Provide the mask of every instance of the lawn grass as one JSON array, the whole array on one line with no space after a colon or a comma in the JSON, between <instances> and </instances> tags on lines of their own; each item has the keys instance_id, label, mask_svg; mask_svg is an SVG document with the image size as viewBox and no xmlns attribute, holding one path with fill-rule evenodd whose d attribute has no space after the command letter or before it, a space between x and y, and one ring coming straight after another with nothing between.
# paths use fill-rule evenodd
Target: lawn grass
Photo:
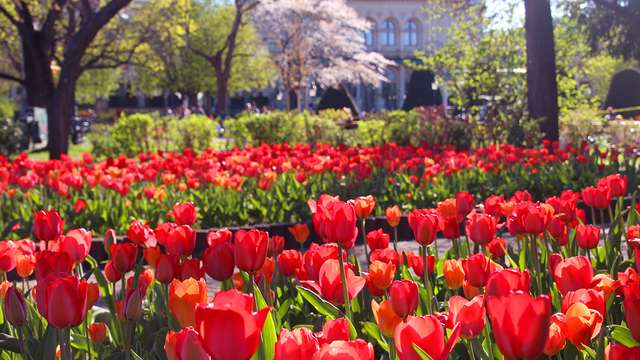
<instances>
[{"instance_id":1,"label":"lawn grass","mask_svg":"<svg viewBox=\"0 0 640 360\"><path fill-rule=\"evenodd\" d=\"M69 151L68 153L71 158L76 160L81 158L83 153L91 153L92 147L89 141L85 139L83 143L78 144L74 144L70 143L69 147ZM38 149L33 151L29 152L29 157L34 160L49 160L49 153L44 149Z\"/></svg>"}]
</instances>

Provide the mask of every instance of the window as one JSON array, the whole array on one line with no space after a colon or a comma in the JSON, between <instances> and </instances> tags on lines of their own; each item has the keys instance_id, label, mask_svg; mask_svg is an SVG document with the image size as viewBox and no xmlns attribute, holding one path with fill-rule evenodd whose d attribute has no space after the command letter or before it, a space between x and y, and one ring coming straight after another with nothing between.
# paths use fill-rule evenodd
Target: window
<instances>
[{"instance_id":1,"label":"window","mask_svg":"<svg viewBox=\"0 0 640 360\"><path fill-rule=\"evenodd\" d=\"M384 101L384 105L386 109L393 109L397 108L397 75L395 70L391 69L387 69L384 75L388 78L388 82L383 83L382 92L382 96Z\"/></svg>"},{"instance_id":2,"label":"window","mask_svg":"<svg viewBox=\"0 0 640 360\"><path fill-rule=\"evenodd\" d=\"M418 23L414 20L409 20L406 24L403 33L403 46L417 46L418 42Z\"/></svg>"},{"instance_id":3,"label":"window","mask_svg":"<svg viewBox=\"0 0 640 360\"><path fill-rule=\"evenodd\" d=\"M396 41L395 37L396 33L396 24L390 19L388 19L383 22L382 28L380 34L380 42L382 46L395 46Z\"/></svg>"},{"instance_id":4,"label":"window","mask_svg":"<svg viewBox=\"0 0 640 360\"><path fill-rule=\"evenodd\" d=\"M369 47L373 46L373 32L370 30L366 31L365 31L363 35L364 35L364 39L365 45Z\"/></svg>"}]
</instances>

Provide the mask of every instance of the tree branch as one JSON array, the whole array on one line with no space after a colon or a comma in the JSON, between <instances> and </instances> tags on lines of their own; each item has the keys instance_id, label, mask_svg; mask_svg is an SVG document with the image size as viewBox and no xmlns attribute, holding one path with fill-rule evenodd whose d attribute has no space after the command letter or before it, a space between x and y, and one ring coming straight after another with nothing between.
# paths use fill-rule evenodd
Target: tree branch
<instances>
[{"instance_id":1,"label":"tree branch","mask_svg":"<svg viewBox=\"0 0 640 360\"><path fill-rule=\"evenodd\" d=\"M14 26L18 27L20 26L20 22L14 17L8 11L1 3L0 5L0 14L5 15L3 16L9 20Z\"/></svg>"},{"instance_id":2,"label":"tree branch","mask_svg":"<svg viewBox=\"0 0 640 360\"><path fill-rule=\"evenodd\" d=\"M2 72L0 72L0 78L3 79L12 81L16 82L20 84L24 84L24 79L17 77L13 75Z\"/></svg>"}]
</instances>

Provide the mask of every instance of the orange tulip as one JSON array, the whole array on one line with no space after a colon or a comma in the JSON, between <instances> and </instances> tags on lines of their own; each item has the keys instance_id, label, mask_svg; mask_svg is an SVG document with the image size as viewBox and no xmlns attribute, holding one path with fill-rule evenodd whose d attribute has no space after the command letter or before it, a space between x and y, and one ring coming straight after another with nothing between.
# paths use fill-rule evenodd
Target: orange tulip
<instances>
[{"instance_id":1,"label":"orange tulip","mask_svg":"<svg viewBox=\"0 0 640 360\"><path fill-rule=\"evenodd\" d=\"M461 261L455 259L451 259L445 261L443 265L443 271L445 280L447 284L450 289L456 289L460 288L463 284L465 277L465 273Z\"/></svg>"},{"instance_id":2,"label":"orange tulip","mask_svg":"<svg viewBox=\"0 0 640 360\"><path fill-rule=\"evenodd\" d=\"M364 219L370 216L375 206L375 200L373 196L370 195L366 196L361 196L348 201L353 204L356 214L359 219Z\"/></svg>"},{"instance_id":3,"label":"orange tulip","mask_svg":"<svg viewBox=\"0 0 640 360\"><path fill-rule=\"evenodd\" d=\"M393 206L386 209L385 212L387 219L387 221L391 227L396 227L399 225L401 216L402 214L400 208L397 206Z\"/></svg>"},{"instance_id":4,"label":"orange tulip","mask_svg":"<svg viewBox=\"0 0 640 360\"><path fill-rule=\"evenodd\" d=\"M395 313L391 304L388 300L384 300L379 304L374 300L372 300L371 305L372 311L377 324L382 334L388 337L393 337L396 326L403 320Z\"/></svg>"},{"instance_id":5,"label":"orange tulip","mask_svg":"<svg viewBox=\"0 0 640 360\"><path fill-rule=\"evenodd\" d=\"M181 327L195 326L195 311L198 304L207 304L207 287L204 280L197 280L190 278L184 281L174 280L172 281L169 288L169 308L177 320Z\"/></svg>"},{"instance_id":6,"label":"orange tulip","mask_svg":"<svg viewBox=\"0 0 640 360\"><path fill-rule=\"evenodd\" d=\"M592 289L600 291L604 294L604 301L607 302L612 294L615 292L619 285L619 283L612 278L609 274L598 274L593 277L591 284Z\"/></svg>"},{"instance_id":7,"label":"orange tulip","mask_svg":"<svg viewBox=\"0 0 640 360\"><path fill-rule=\"evenodd\" d=\"M589 309L584 303L576 302L566 311L566 336L568 340L578 348L581 349L583 345L589 344L592 339L598 336L603 322L603 317L597 310Z\"/></svg>"},{"instance_id":8,"label":"orange tulip","mask_svg":"<svg viewBox=\"0 0 640 360\"><path fill-rule=\"evenodd\" d=\"M394 279L395 272L396 268L393 263L387 263L377 260L371 264L369 268L369 272L368 276L372 285L379 290L383 291L389 288Z\"/></svg>"},{"instance_id":9,"label":"orange tulip","mask_svg":"<svg viewBox=\"0 0 640 360\"><path fill-rule=\"evenodd\" d=\"M16 270L18 274L21 278L26 278L30 277L33 273L35 269L35 256L30 254L26 255L22 255L18 257L17 263Z\"/></svg>"},{"instance_id":10,"label":"orange tulip","mask_svg":"<svg viewBox=\"0 0 640 360\"><path fill-rule=\"evenodd\" d=\"M306 224L300 223L302 224L296 224L293 226L288 228L289 232L293 235L296 241L300 244L304 244L308 238L310 233L308 226Z\"/></svg>"}]
</instances>

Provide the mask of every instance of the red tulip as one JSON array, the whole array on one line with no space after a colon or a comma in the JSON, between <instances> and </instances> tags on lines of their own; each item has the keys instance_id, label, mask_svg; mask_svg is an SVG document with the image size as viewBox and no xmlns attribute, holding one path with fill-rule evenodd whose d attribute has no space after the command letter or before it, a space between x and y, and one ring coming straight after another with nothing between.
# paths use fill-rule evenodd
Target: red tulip
<instances>
[{"instance_id":1,"label":"red tulip","mask_svg":"<svg viewBox=\"0 0 640 360\"><path fill-rule=\"evenodd\" d=\"M502 218L502 204L506 201L502 195L496 196L498 195L491 195L485 199L484 204L484 212L497 218Z\"/></svg>"},{"instance_id":2,"label":"red tulip","mask_svg":"<svg viewBox=\"0 0 640 360\"><path fill-rule=\"evenodd\" d=\"M197 211L195 206L191 201L186 203L177 203L173 206L172 213L174 219L177 224L182 225L193 225L196 221L197 215Z\"/></svg>"},{"instance_id":3,"label":"red tulip","mask_svg":"<svg viewBox=\"0 0 640 360\"><path fill-rule=\"evenodd\" d=\"M389 290L390 301L394 311L400 318L405 319L414 313L417 308L419 299L419 293L417 284L415 282L408 280L395 280L392 284Z\"/></svg>"},{"instance_id":4,"label":"red tulip","mask_svg":"<svg viewBox=\"0 0 640 360\"><path fill-rule=\"evenodd\" d=\"M86 310L90 309L96 304L100 297L100 292L98 284L94 282L88 282L87 285L87 297Z\"/></svg>"},{"instance_id":5,"label":"red tulip","mask_svg":"<svg viewBox=\"0 0 640 360\"><path fill-rule=\"evenodd\" d=\"M568 234L567 225L564 219L564 214L555 214L552 218L547 229L552 237L553 237L560 246L565 246L568 241Z\"/></svg>"},{"instance_id":6,"label":"red tulip","mask_svg":"<svg viewBox=\"0 0 640 360\"><path fill-rule=\"evenodd\" d=\"M380 249L386 249L390 242L390 236L381 229L378 229L367 233L366 238L367 244L371 250Z\"/></svg>"},{"instance_id":7,"label":"red tulip","mask_svg":"<svg viewBox=\"0 0 640 360\"><path fill-rule=\"evenodd\" d=\"M537 359L543 352L548 333L551 313L551 302L548 296L544 295L535 298L526 293L512 293L506 296L488 296L486 300L487 308L496 343L506 359Z\"/></svg>"},{"instance_id":8,"label":"red tulip","mask_svg":"<svg viewBox=\"0 0 640 360\"><path fill-rule=\"evenodd\" d=\"M111 259L114 269L120 273L124 274L132 270L136 264L137 252L137 248L133 244L129 243L120 243L116 244L112 244L110 250L111 255Z\"/></svg>"},{"instance_id":9,"label":"red tulip","mask_svg":"<svg viewBox=\"0 0 640 360\"><path fill-rule=\"evenodd\" d=\"M584 249L595 249L598 245L600 238L600 228L596 226L592 225L583 225L581 224L576 226L576 241L579 248Z\"/></svg>"},{"instance_id":10,"label":"red tulip","mask_svg":"<svg viewBox=\"0 0 640 360\"><path fill-rule=\"evenodd\" d=\"M237 267L241 270L248 272L255 272L261 269L264 264L266 257L269 237L267 233L256 229L248 230L240 230L235 234L234 255Z\"/></svg>"},{"instance_id":11,"label":"red tulip","mask_svg":"<svg viewBox=\"0 0 640 360\"><path fill-rule=\"evenodd\" d=\"M327 320L324 324L321 332L316 334L316 338L318 339L320 345L324 345L323 344L341 340L346 341L350 341L350 329L349 324L346 318L340 318L333 320Z\"/></svg>"},{"instance_id":12,"label":"red tulip","mask_svg":"<svg viewBox=\"0 0 640 360\"><path fill-rule=\"evenodd\" d=\"M339 250L337 245L333 244L325 244L320 246L314 243L312 243L308 250L303 255L303 265L309 280L317 281L319 277L319 272L321 267L327 260L332 259L338 260L338 256ZM343 258L345 258L344 251L343 253Z\"/></svg>"},{"instance_id":13,"label":"red tulip","mask_svg":"<svg viewBox=\"0 0 640 360\"><path fill-rule=\"evenodd\" d=\"M325 203L318 202L317 206L319 211L315 214L320 214L319 220L321 224L320 227L322 230L322 238L325 242L342 244L344 248L348 249L353 246L358 233L356 225L356 214L353 205L348 203L343 202L338 199L323 202Z\"/></svg>"},{"instance_id":14,"label":"red tulip","mask_svg":"<svg viewBox=\"0 0 640 360\"><path fill-rule=\"evenodd\" d=\"M487 214L480 214L473 211L468 215L466 225L466 232L470 239L481 246L485 246L495 238L497 221L495 217Z\"/></svg>"},{"instance_id":15,"label":"red tulip","mask_svg":"<svg viewBox=\"0 0 640 360\"><path fill-rule=\"evenodd\" d=\"M73 267L73 263L69 258L67 254L62 252L54 252L46 250L35 253L36 261L35 267L36 279L38 282L50 274L70 274Z\"/></svg>"},{"instance_id":16,"label":"red tulip","mask_svg":"<svg viewBox=\"0 0 640 360\"><path fill-rule=\"evenodd\" d=\"M215 295L213 303L197 306L196 311L196 328L202 339L205 350L216 360L249 360L257 350L260 341L261 329L271 308L265 307L254 314L253 309L253 296L242 293L236 290L221 291Z\"/></svg>"},{"instance_id":17,"label":"red tulip","mask_svg":"<svg viewBox=\"0 0 640 360\"><path fill-rule=\"evenodd\" d=\"M175 348L172 350L176 351L170 355L175 357L176 360L207 360L212 359L204 348L202 340L198 332L193 329L193 327L186 327L175 334ZM167 337L169 337L168 333Z\"/></svg>"},{"instance_id":18,"label":"red tulip","mask_svg":"<svg viewBox=\"0 0 640 360\"><path fill-rule=\"evenodd\" d=\"M536 204L530 203L525 207L520 219L526 233L533 234L539 234L545 231L553 216L553 208L546 204L534 203Z\"/></svg>"},{"instance_id":19,"label":"red tulip","mask_svg":"<svg viewBox=\"0 0 640 360\"><path fill-rule=\"evenodd\" d=\"M7 290L4 296L4 306L3 308L5 317L8 322L15 327L21 327L26 323L27 319L27 309L25 303L24 298L21 292L14 286L10 286Z\"/></svg>"},{"instance_id":20,"label":"red tulip","mask_svg":"<svg viewBox=\"0 0 640 360\"><path fill-rule=\"evenodd\" d=\"M232 276L235 265L234 260L234 250L232 244L226 241L224 242L210 245L203 254L202 258L204 271L213 279L219 281L223 281L228 279Z\"/></svg>"},{"instance_id":21,"label":"red tulip","mask_svg":"<svg viewBox=\"0 0 640 360\"><path fill-rule=\"evenodd\" d=\"M450 327L453 328L457 325L459 325L461 338L470 339L476 337L483 331L486 321L486 312L484 304L484 299L481 295L475 297L470 301L460 296L453 296L448 300L449 306L448 320L450 323Z\"/></svg>"},{"instance_id":22,"label":"red tulip","mask_svg":"<svg viewBox=\"0 0 640 360\"><path fill-rule=\"evenodd\" d=\"M400 360L420 360L421 358L414 348L414 345L426 352L433 360L445 360L457 342L459 334L459 326L454 329L445 343L445 333L441 324L435 315L418 317L410 316L404 321L400 323L395 329L394 338L398 356Z\"/></svg>"},{"instance_id":23,"label":"red tulip","mask_svg":"<svg viewBox=\"0 0 640 360\"><path fill-rule=\"evenodd\" d=\"M434 241L439 227L439 222L437 213L432 210L426 209L422 209L420 210L415 210L409 213L408 219L409 225L412 230L417 242L422 245L429 245Z\"/></svg>"},{"instance_id":24,"label":"red tulip","mask_svg":"<svg viewBox=\"0 0 640 360\"><path fill-rule=\"evenodd\" d=\"M620 197L626 195L627 191L627 177L619 174L613 174L598 180L598 187L602 186L606 186L609 190L612 197Z\"/></svg>"},{"instance_id":25,"label":"red tulip","mask_svg":"<svg viewBox=\"0 0 640 360\"><path fill-rule=\"evenodd\" d=\"M416 275L421 278L424 276L424 260L422 256L415 255L411 253L407 255L408 261L410 266ZM435 271L435 257L430 254L427 258L427 270L430 275Z\"/></svg>"},{"instance_id":26,"label":"red tulip","mask_svg":"<svg viewBox=\"0 0 640 360\"><path fill-rule=\"evenodd\" d=\"M80 325L84 319L86 313L87 295L87 285L86 280L79 281L76 277L69 275L51 274L43 279L38 281L36 287L36 300L39 312L45 317L50 325L59 328L63 328L74 327Z\"/></svg>"},{"instance_id":27,"label":"red tulip","mask_svg":"<svg viewBox=\"0 0 640 360\"><path fill-rule=\"evenodd\" d=\"M339 261L338 260L330 259L325 262L320 269L319 276L319 283L320 293L323 298L336 305L342 305L344 302L343 286L342 285ZM365 284L365 279L359 276L356 276L351 268L345 265L345 273L347 285L348 296L350 300L354 298L361 291Z\"/></svg>"},{"instance_id":28,"label":"red tulip","mask_svg":"<svg viewBox=\"0 0 640 360\"><path fill-rule=\"evenodd\" d=\"M231 243L233 234L232 233L229 229L225 228L222 228L214 232L211 232L207 233L207 242L209 246L212 246L221 243Z\"/></svg>"},{"instance_id":29,"label":"red tulip","mask_svg":"<svg viewBox=\"0 0 640 360\"><path fill-rule=\"evenodd\" d=\"M307 360L311 360L315 353L319 352L319 344L312 331L306 328L302 327L291 331L285 328L282 328L277 342L275 346L275 360L287 360L292 359Z\"/></svg>"},{"instance_id":30,"label":"red tulip","mask_svg":"<svg viewBox=\"0 0 640 360\"><path fill-rule=\"evenodd\" d=\"M129 226L127 233L127 238L134 243L139 246L144 247L155 247L157 243L157 240L153 231L149 227L149 226L137 220Z\"/></svg>"},{"instance_id":31,"label":"red tulip","mask_svg":"<svg viewBox=\"0 0 640 360\"><path fill-rule=\"evenodd\" d=\"M640 282L636 279L626 285L623 289L624 298L623 302L625 319L627 325L630 330L632 335L635 340L640 342Z\"/></svg>"},{"instance_id":32,"label":"red tulip","mask_svg":"<svg viewBox=\"0 0 640 360\"><path fill-rule=\"evenodd\" d=\"M57 210L51 210L49 211L42 210L34 212L33 231L36 239L40 241L52 241L57 239L62 234L64 221L60 216Z\"/></svg>"},{"instance_id":33,"label":"red tulip","mask_svg":"<svg viewBox=\"0 0 640 360\"><path fill-rule=\"evenodd\" d=\"M450 239L456 239L460 237L460 224L456 217L448 218L444 218L440 216L439 221L439 229L442 233L445 238Z\"/></svg>"},{"instance_id":34,"label":"red tulip","mask_svg":"<svg viewBox=\"0 0 640 360\"><path fill-rule=\"evenodd\" d=\"M611 198L612 196L610 188L607 186L599 186L595 187L591 186L582 190L582 197L585 204L590 207L598 209L604 209L608 208L611 202Z\"/></svg>"},{"instance_id":35,"label":"red tulip","mask_svg":"<svg viewBox=\"0 0 640 360\"><path fill-rule=\"evenodd\" d=\"M124 300L120 300L119 303L118 315L122 320L137 321L142 319L143 312L142 307L142 301L144 297L146 290L140 287L133 289L129 289L125 295Z\"/></svg>"},{"instance_id":36,"label":"red tulip","mask_svg":"<svg viewBox=\"0 0 640 360\"><path fill-rule=\"evenodd\" d=\"M554 278L559 291L563 295L569 292L584 288L589 288L593 277L593 269L590 261L584 256L577 256L562 260L555 266L554 273Z\"/></svg>"},{"instance_id":37,"label":"red tulip","mask_svg":"<svg viewBox=\"0 0 640 360\"><path fill-rule=\"evenodd\" d=\"M367 196L361 196L356 198L348 201L353 205L357 217L360 219L364 219L371 216L372 212L375 207L375 200L373 196L369 195Z\"/></svg>"},{"instance_id":38,"label":"red tulip","mask_svg":"<svg viewBox=\"0 0 640 360\"><path fill-rule=\"evenodd\" d=\"M456 207L460 217L464 217L472 211L474 206L474 198L470 193L466 192L458 192L456 195Z\"/></svg>"},{"instance_id":39,"label":"red tulip","mask_svg":"<svg viewBox=\"0 0 640 360\"><path fill-rule=\"evenodd\" d=\"M550 357L556 355L565 348L566 344L566 316L562 313L558 313L551 316L551 322L549 326L549 330L547 339L545 345L544 350L544 354Z\"/></svg>"},{"instance_id":40,"label":"red tulip","mask_svg":"<svg viewBox=\"0 0 640 360\"><path fill-rule=\"evenodd\" d=\"M81 228L71 230L64 236L61 239L59 244L60 250L67 253L71 261L78 262L83 261L89 254L92 242L92 233Z\"/></svg>"},{"instance_id":41,"label":"red tulip","mask_svg":"<svg viewBox=\"0 0 640 360\"><path fill-rule=\"evenodd\" d=\"M12 271L17 265L18 256L20 255L20 251L17 248L14 242L9 240L0 241L0 272L4 272L6 273Z\"/></svg>"},{"instance_id":42,"label":"red tulip","mask_svg":"<svg viewBox=\"0 0 640 360\"><path fill-rule=\"evenodd\" d=\"M101 322L94 322L96 323L89 324L87 329L91 340L94 344L99 344L103 343L106 338L108 328L106 324Z\"/></svg>"},{"instance_id":43,"label":"red tulip","mask_svg":"<svg viewBox=\"0 0 640 360\"><path fill-rule=\"evenodd\" d=\"M393 263L398 268L400 264L400 257L398 253L392 248L386 248L384 249L377 249L372 251L370 255L370 262L379 261L387 263Z\"/></svg>"},{"instance_id":44,"label":"red tulip","mask_svg":"<svg viewBox=\"0 0 640 360\"><path fill-rule=\"evenodd\" d=\"M341 341L343 340L336 341L322 345L319 352L313 356L313 360L343 360L341 359L350 360L374 360L374 353L373 346L365 341L360 339L352 341Z\"/></svg>"},{"instance_id":45,"label":"red tulip","mask_svg":"<svg viewBox=\"0 0 640 360\"><path fill-rule=\"evenodd\" d=\"M486 246L493 258L499 258L497 259L503 258L506 254L506 243L505 239L498 237L489 242Z\"/></svg>"},{"instance_id":46,"label":"red tulip","mask_svg":"<svg viewBox=\"0 0 640 360\"><path fill-rule=\"evenodd\" d=\"M616 343L610 342L605 351L605 360L619 360L640 359L640 346L631 347L627 347Z\"/></svg>"},{"instance_id":47,"label":"red tulip","mask_svg":"<svg viewBox=\"0 0 640 360\"><path fill-rule=\"evenodd\" d=\"M301 267L302 263L302 258L299 251L293 250L285 250L277 257L278 268L282 275L286 277L290 277L296 274L296 271Z\"/></svg>"},{"instance_id":48,"label":"red tulip","mask_svg":"<svg viewBox=\"0 0 640 360\"><path fill-rule=\"evenodd\" d=\"M269 242L267 254L268 257L272 257L276 256L282 252L284 248L285 243L285 239L283 236L275 235L269 238Z\"/></svg>"},{"instance_id":49,"label":"red tulip","mask_svg":"<svg viewBox=\"0 0 640 360\"><path fill-rule=\"evenodd\" d=\"M600 291L592 289L579 289L575 291L570 291L566 293L562 301L562 312L566 313L571 305L579 302L584 304L590 309L596 310L604 317L606 313L606 308L604 294Z\"/></svg>"},{"instance_id":50,"label":"red tulip","mask_svg":"<svg viewBox=\"0 0 640 360\"><path fill-rule=\"evenodd\" d=\"M188 225L183 225L174 228L170 231L166 240L166 251L168 255L183 256L190 256L195 248L196 234L194 230Z\"/></svg>"},{"instance_id":51,"label":"red tulip","mask_svg":"<svg viewBox=\"0 0 640 360\"><path fill-rule=\"evenodd\" d=\"M495 271L502 270L501 266L493 262L487 257L480 253L471 255L468 259L463 259L462 262L467 279L472 286L480 288L485 286L490 275Z\"/></svg>"},{"instance_id":52,"label":"red tulip","mask_svg":"<svg viewBox=\"0 0 640 360\"><path fill-rule=\"evenodd\" d=\"M199 258L192 258L183 260L179 267L178 275L174 277L177 277L183 281L190 278L196 279L196 280L204 278L204 270L201 266Z\"/></svg>"},{"instance_id":53,"label":"red tulip","mask_svg":"<svg viewBox=\"0 0 640 360\"><path fill-rule=\"evenodd\" d=\"M170 283L178 274L179 268L178 257L164 254L161 254L158 259L154 270L156 279L161 283L166 284Z\"/></svg>"},{"instance_id":54,"label":"red tulip","mask_svg":"<svg viewBox=\"0 0 640 360\"><path fill-rule=\"evenodd\" d=\"M114 267L112 261L108 261L105 266L104 271L105 278L110 282L112 283L116 283L118 281L122 279L122 273L118 272Z\"/></svg>"},{"instance_id":55,"label":"red tulip","mask_svg":"<svg viewBox=\"0 0 640 360\"><path fill-rule=\"evenodd\" d=\"M514 292L523 292L528 293L530 288L530 275L528 271L521 272L515 269L507 269L495 272L489 276L486 285L486 296L506 296Z\"/></svg>"}]
</instances>

